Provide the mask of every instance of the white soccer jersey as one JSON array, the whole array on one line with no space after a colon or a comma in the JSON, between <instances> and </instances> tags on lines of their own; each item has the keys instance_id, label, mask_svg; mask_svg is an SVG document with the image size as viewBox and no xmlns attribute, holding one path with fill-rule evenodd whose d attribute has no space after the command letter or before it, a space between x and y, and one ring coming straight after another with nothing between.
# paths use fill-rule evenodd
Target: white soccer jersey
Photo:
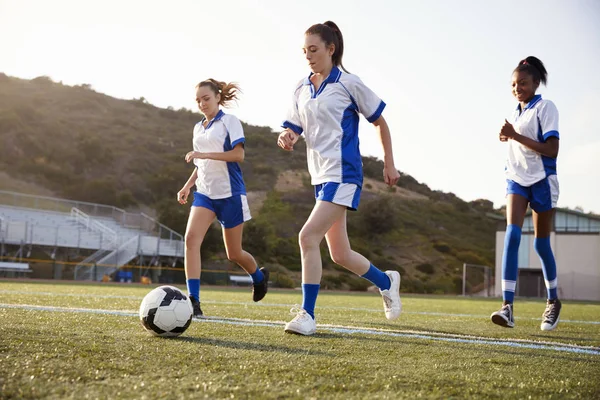
<instances>
[{"instance_id":1,"label":"white soccer jersey","mask_svg":"<svg viewBox=\"0 0 600 400\"><path fill-rule=\"evenodd\" d=\"M544 142L551 137L559 138L558 122L559 118L558 111L554 103L548 100L543 100L540 95L535 95L522 111L520 103L509 120L517 133L539 142ZM508 140L508 156L506 164L506 178L528 187L551 175L556 175L556 158L544 156L513 140Z\"/></svg>"},{"instance_id":2,"label":"white soccer jersey","mask_svg":"<svg viewBox=\"0 0 600 400\"><path fill-rule=\"evenodd\" d=\"M356 76L342 71L334 66L330 74L317 90L308 77L299 82L293 96L293 103L282 126L304 136L307 147L307 161L312 185L318 185L326 182L353 183L362 187L363 175L358 133L359 113L365 116L369 122L377 121L386 104Z\"/></svg>"},{"instance_id":3,"label":"white soccer jersey","mask_svg":"<svg viewBox=\"0 0 600 400\"><path fill-rule=\"evenodd\" d=\"M197 169L197 177L196 184L197 192L203 194L212 199L222 199L237 195L246 194L242 173L238 163L204 159L193 159ZM237 144L245 142L244 132L241 123L237 117L225 113L220 109L214 119L210 121L206 127L200 122L194 127L193 138L193 150L200 152L224 152L232 150Z\"/></svg>"}]
</instances>

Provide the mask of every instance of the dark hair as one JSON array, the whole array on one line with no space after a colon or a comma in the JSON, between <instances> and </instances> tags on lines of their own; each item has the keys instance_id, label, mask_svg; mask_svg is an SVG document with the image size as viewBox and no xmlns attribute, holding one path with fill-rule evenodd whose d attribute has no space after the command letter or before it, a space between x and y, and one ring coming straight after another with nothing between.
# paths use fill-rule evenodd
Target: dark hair
<instances>
[{"instance_id":1,"label":"dark hair","mask_svg":"<svg viewBox=\"0 0 600 400\"><path fill-rule=\"evenodd\" d=\"M215 79L210 78L197 84L195 88L204 87L209 87L216 94L214 95L220 94L221 96L219 104L227 107L229 103L233 101L238 100L238 96L241 92L239 85L235 83L228 83L215 80Z\"/></svg>"},{"instance_id":2,"label":"dark hair","mask_svg":"<svg viewBox=\"0 0 600 400\"><path fill-rule=\"evenodd\" d=\"M545 86L547 82L547 71L544 65L541 60L533 56L528 56L528 57L520 61L514 72L526 72L532 76L534 80L543 83Z\"/></svg>"},{"instance_id":3,"label":"dark hair","mask_svg":"<svg viewBox=\"0 0 600 400\"><path fill-rule=\"evenodd\" d=\"M307 35L319 35L320 37L327 46L333 44L335 48L334 52L332 56L332 61L335 66L338 66L347 73L349 72L343 67L342 60L344 48L343 37L341 31L335 23L331 21L323 22L325 23L312 25L305 33Z\"/></svg>"}]
</instances>

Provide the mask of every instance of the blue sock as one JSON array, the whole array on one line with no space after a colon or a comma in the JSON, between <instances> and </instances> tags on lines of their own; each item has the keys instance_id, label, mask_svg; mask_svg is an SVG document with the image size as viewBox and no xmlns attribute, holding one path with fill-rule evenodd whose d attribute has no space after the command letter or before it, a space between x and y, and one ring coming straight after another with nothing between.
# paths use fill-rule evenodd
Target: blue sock
<instances>
[{"instance_id":1,"label":"blue sock","mask_svg":"<svg viewBox=\"0 0 600 400\"><path fill-rule=\"evenodd\" d=\"M194 296L197 300L200 300L199 294L200 290L200 279L187 279L187 283L188 293L190 296Z\"/></svg>"},{"instance_id":2,"label":"blue sock","mask_svg":"<svg viewBox=\"0 0 600 400\"><path fill-rule=\"evenodd\" d=\"M502 262L502 282L503 300L508 303L513 303L517 277L518 275L518 251L521 239L521 228L516 225L512 224L507 226L505 237L504 248Z\"/></svg>"},{"instance_id":3,"label":"blue sock","mask_svg":"<svg viewBox=\"0 0 600 400\"><path fill-rule=\"evenodd\" d=\"M303 302L302 307L314 320L315 318L314 312L316 301L320 287L320 284L304 284L303 282L302 286L303 298Z\"/></svg>"},{"instance_id":4,"label":"blue sock","mask_svg":"<svg viewBox=\"0 0 600 400\"><path fill-rule=\"evenodd\" d=\"M249 274L251 277L254 284L257 284L263 281L264 280L264 276L261 270L260 270L257 265L256 271L253 273Z\"/></svg>"},{"instance_id":5,"label":"blue sock","mask_svg":"<svg viewBox=\"0 0 600 400\"><path fill-rule=\"evenodd\" d=\"M388 276L383 272L377 268L372 264L371 264L369 269L362 277L368 280L378 287L379 289L384 290L389 290L391 286L391 282Z\"/></svg>"},{"instance_id":6,"label":"blue sock","mask_svg":"<svg viewBox=\"0 0 600 400\"><path fill-rule=\"evenodd\" d=\"M549 300L553 300L557 298L557 269L555 259L551 247L549 237L543 238L539 238L535 237L533 245L542 262L543 272Z\"/></svg>"}]
</instances>

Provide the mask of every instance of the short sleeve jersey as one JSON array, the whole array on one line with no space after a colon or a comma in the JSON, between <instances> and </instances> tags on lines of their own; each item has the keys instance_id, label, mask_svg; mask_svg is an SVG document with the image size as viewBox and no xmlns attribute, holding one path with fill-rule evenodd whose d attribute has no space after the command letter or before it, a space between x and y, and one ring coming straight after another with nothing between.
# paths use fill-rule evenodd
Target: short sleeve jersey
<instances>
[{"instance_id":1,"label":"short sleeve jersey","mask_svg":"<svg viewBox=\"0 0 600 400\"><path fill-rule=\"evenodd\" d=\"M203 194L212 199L222 199L237 195L246 194L246 191L239 163L205 159L193 159L197 169L197 177L196 184L197 192ZM193 135L193 150L200 152L224 152L232 150L236 145L245 142L244 132L241 123L237 117L225 113L220 109L216 116L204 127L203 120L195 125Z\"/></svg>"},{"instance_id":2,"label":"short sleeve jersey","mask_svg":"<svg viewBox=\"0 0 600 400\"><path fill-rule=\"evenodd\" d=\"M559 117L558 110L552 101L542 99L541 95L536 95L522 110L520 103L509 120L518 134L539 142L545 142L551 137L559 138ZM530 186L542 180L548 176L557 174L556 158L547 157L513 140L508 140L508 154L505 171L507 179L512 180L523 186Z\"/></svg>"},{"instance_id":3,"label":"short sleeve jersey","mask_svg":"<svg viewBox=\"0 0 600 400\"><path fill-rule=\"evenodd\" d=\"M326 182L353 183L362 187L363 177L362 160L359 148L358 125L360 113L370 122L378 120L386 104L356 76L342 71L334 66L331 72L317 90L310 80L310 76L300 81L295 90L287 117L282 126L304 136L307 147L307 161L312 185L318 185Z\"/></svg>"}]
</instances>

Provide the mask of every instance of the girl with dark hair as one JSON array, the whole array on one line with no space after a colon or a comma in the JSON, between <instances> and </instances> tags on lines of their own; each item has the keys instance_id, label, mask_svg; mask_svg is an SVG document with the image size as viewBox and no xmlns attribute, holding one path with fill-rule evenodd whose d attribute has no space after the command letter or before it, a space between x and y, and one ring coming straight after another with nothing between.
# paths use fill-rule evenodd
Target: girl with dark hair
<instances>
[{"instance_id":1,"label":"girl with dark hair","mask_svg":"<svg viewBox=\"0 0 600 400\"><path fill-rule=\"evenodd\" d=\"M333 261L376 285L382 294L386 318L392 320L398 318L401 312L401 302L399 293L400 275L396 270L383 272L371 264L365 257L351 249L347 233L346 222L346 210L356 210L359 204L363 175L358 136L359 113L376 126L384 149L384 165L383 176L386 184L393 187L400 177L393 160L391 137L388 126L382 114L385 104L356 76L348 73L341 64L344 47L342 34L335 23L329 21L309 27L305 34L304 52L312 73L298 83L293 95L293 102L283 125L285 129L279 136L277 145L290 152L301 135L306 141L308 166L315 192L316 203L311 214L299 234L302 262L302 278L303 302L302 307L291 310L297 315L284 327L286 332L312 336L316 330L314 311L322 273L322 264L319 247L321 241L325 237Z\"/></svg>"},{"instance_id":2,"label":"girl with dark hair","mask_svg":"<svg viewBox=\"0 0 600 400\"><path fill-rule=\"evenodd\" d=\"M550 243L553 216L559 193L556 164L559 147L558 111L554 103L541 97L536 91L541 83L545 85L547 81L547 72L545 66L538 58L530 56L519 62L512 75L512 92L519 103L511 117L500 130L499 140L508 144L508 156L506 165L507 191L507 205L506 209L507 225L502 262L502 278L503 304L500 310L491 315L492 322L504 327L514 327L513 302L518 272L518 251L521 238L521 230L528 205L532 208L535 236L533 245L541 260L548 298L546 308L542 317L541 329L545 331L552 330L558 325L561 308L561 303L557 296L557 269Z\"/></svg>"},{"instance_id":3,"label":"girl with dark hair","mask_svg":"<svg viewBox=\"0 0 600 400\"><path fill-rule=\"evenodd\" d=\"M266 295L268 287L269 271L264 268L259 269L253 256L242 248L243 223L251 219L246 194L246 190L239 163L244 160L244 148L245 138L241 122L234 116L223 112L219 106L227 106L238 98L239 88L236 84L207 79L196 86L196 103L205 117L193 129L193 151L188 152L185 157L187 163L193 162L196 167L184 186L177 194L177 199L180 204L185 204L192 188L195 184L196 190L187 225L185 237L185 268L187 285L195 317L203 317L199 300L201 263L200 248L209 227L216 217L223 227L223 237L228 259L236 263L250 275L253 281L253 301L260 301Z\"/></svg>"}]
</instances>

